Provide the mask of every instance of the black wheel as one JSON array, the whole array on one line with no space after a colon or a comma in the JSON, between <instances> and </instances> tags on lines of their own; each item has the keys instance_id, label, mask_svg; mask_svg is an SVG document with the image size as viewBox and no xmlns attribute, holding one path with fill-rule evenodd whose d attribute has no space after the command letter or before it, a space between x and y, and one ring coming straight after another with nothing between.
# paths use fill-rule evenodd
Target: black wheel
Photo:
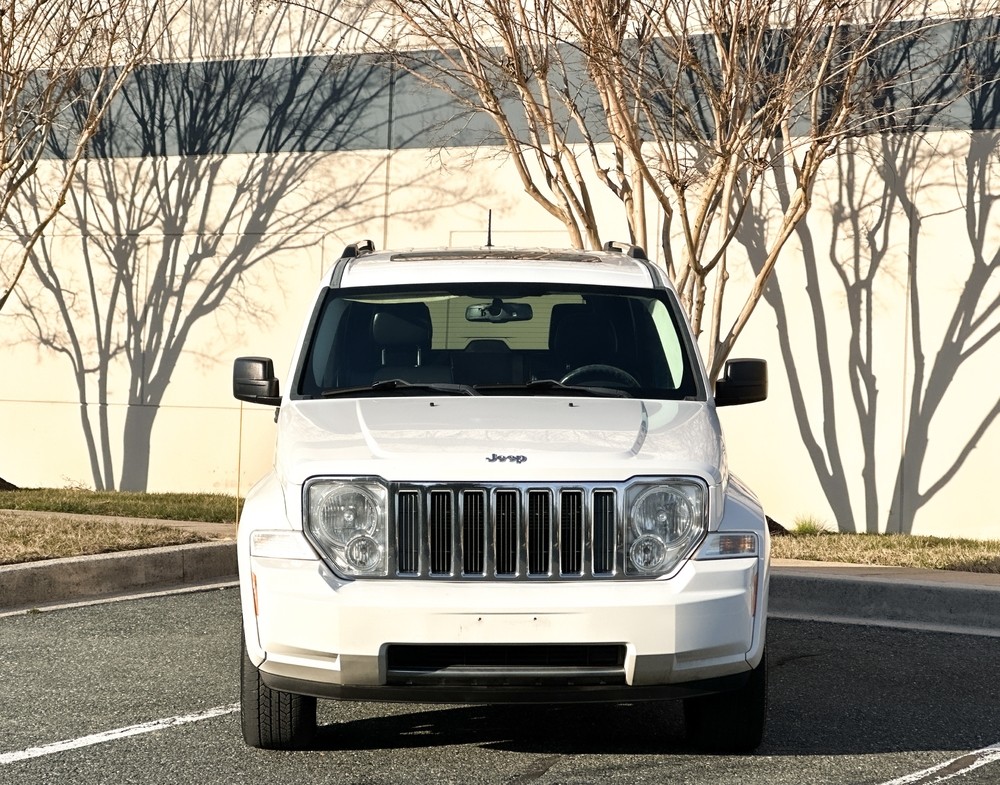
<instances>
[{"instance_id":1,"label":"black wheel","mask_svg":"<svg viewBox=\"0 0 1000 785\"><path fill-rule=\"evenodd\" d=\"M270 689L263 683L259 671L248 658L245 641L241 635L241 721L244 740L251 746L266 749L294 749L302 747L315 734L317 705L315 697L305 696Z\"/></svg>"},{"instance_id":2,"label":"black wheel","mask_svg":"<svg viewBox=\"0 0 1000 785\"><path fill-rule=\"evenodd\" d=\"M763 740L767 709L767 671L766 652L760 663L752 672L746 685L736 691L684 699L685 726L688 740L701 749L717 753L747 754L753 752Z\"/></svg>"},{"instance_id":3,"label":"black wheel","mask_svg":"<svg viewBox=\"0 0 1000 785\"><path fill-rule=\"evenodd\" d=\"M624 370L615 366L604 364L592 364L574 368L564 375L560 381L563 384L608 384L620 389L639 388L640 384L631 374Z\"/></svg>"}]
</instances>

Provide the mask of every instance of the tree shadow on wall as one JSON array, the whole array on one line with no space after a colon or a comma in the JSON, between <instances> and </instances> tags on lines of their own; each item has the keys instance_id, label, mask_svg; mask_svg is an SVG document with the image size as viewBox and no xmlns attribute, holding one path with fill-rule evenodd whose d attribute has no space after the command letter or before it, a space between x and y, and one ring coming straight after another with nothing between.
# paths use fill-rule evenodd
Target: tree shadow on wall
<instances>
[{"instance_id":1,"label":"tree shadow on wall","mask_svg":"<svg viewBox=\"0 0 1000 785\"><path fill-rule=\"evenodd\" d=\"M373 59L332 55L178 63L143 68L131 79L94 144L65 213L76 229L70 241L48 238L31 261L47 298L19 294L27 327L40 344L65 357L72 366L94 484L99 489L146 490L148 480L151 432L165 392L196 324L212 320L235 330L273 318L282 282L274 265L300 254L297 276L318 276L324 243L332 249L325 261L335 258L357 225L383 213L387 138L391 138L391 73ZM272 264L273 291L251 285L250 271ZM425 210L462 200L461 194L438 193L437 205L425 200ZM115 421L108 406L117 398L126 402L123 421ZM202 362L218 364L213 347L202 344ZM331 153L370 152L343 159L331 158ZM123 444L121 466L115 464L117 438Z\"/></svg>"},{"instance_id":2,"label":"tree shadow on wall","mask_svg":"<svg viewBox=\"0 0 1000 785\"><path fill-rule=\"evenodd\" d=\"M910 92L887 88L878 132L848 142L837 159L838 175L830 246L823 250L805 221L799 230L816 365L806 371L807 355L793 347L793 338L804 335L802 323L793 323L781 287L781 268L764 296L776 315L781 355L786 369L797 423L820 484L841 530L912 532L916 514L958 474L1000 412L1000 394L982 384L961 399L964 433L951 429L948 443L931 448L931 427L944 415L955 418L945 394L963 366L973 357L1000 346L996 278L1000 262L994 207L1000 197L1000 182L992 175L1000 137L1000 91L995 80L1000 58L1000 20L990 19L950 26L952 58L906 82ZM924 220L935 209L931 189L941 190L940 162L949 152L933 148L927 133L956 126L972 130L963 159L954 162L955 180L947 198L960 194L968 241L952 251L970 262L960 264L966 279L947 288L958 289L938 345L927 346L931 309L940 314L942 293L927 286L941 260L923 254ZM895 345L876 333L882 302L895 295L907 308L892 315L905 325L904 342ZM842 352L838 328L845 315L830 306L831 290L820 274L823 256L840 288L850 334L844 365L834 365ZM932 61L917 44L896 50L898 57L889 70L897 77L919 73L913 63ZM906 403L879 395L896 384L894 378L879 377L878 368L900 356ZM859 480L848 472L859 444L863 456ZM847 392L853 405L853 418L845 423L843 396ZM900 418L903 430L899 453L888 453L885 444L900 444ZM819 396L814 385L802 379L818 378ZM906 271L897 270L902 256Z\"/></svg>"}]
</instances>

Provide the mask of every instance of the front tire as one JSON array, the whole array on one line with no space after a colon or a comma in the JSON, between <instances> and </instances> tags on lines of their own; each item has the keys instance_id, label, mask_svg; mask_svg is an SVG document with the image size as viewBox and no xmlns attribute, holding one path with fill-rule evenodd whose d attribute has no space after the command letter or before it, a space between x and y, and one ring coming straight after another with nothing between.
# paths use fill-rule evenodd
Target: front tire
<instances>
[{"instance_id":1,"label":"front tire","mask_svg":"<svg viewBox=\"0 0 1000 785\"><path fill-rule=\"evenodd\" d=\"M315 697L305 696L273 690L265 685L258 670L249 659L244 638L241 633L241 722L244 739L249 746L265 749L285 750L300 748L315 735L317 705Z\"/></svg>"},{"instance_id":2,"label":"front tire","mask_svg":"<svg viewBox=\"0 0 1000 785\"><path fill-rule=\"evenodd\" d=\"M688 740L701 749L716 753L748 754L754 751L763 741L767 710L767 666L766 651L758 666L752 670L748 682L741 688L735 691L684 699L685 726Z\"/></svg>"}]
</instances>

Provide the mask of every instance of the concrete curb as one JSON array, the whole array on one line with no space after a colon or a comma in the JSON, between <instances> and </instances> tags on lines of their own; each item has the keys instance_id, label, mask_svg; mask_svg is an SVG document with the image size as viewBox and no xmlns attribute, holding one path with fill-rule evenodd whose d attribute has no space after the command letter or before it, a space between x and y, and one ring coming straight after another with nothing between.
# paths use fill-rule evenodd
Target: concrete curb
<instances>
[{"instance_id":1,"label":"concrete curb","mask_svg":"<svg viewBox=\"0 0 1000 785\"><path fill-rule=\"evenodd\" d=\"M769 597L769 615L776 618L803 619L897 627L1000 637L1000 575L774 560ZM237 580L236 542L227 540L212 542L0 566L0 614L81 601Z\"/></svg>"},{"instance_id":2,"label":"concrete curb","mask_svg":"<svg viewBox=\"0 0 1000 785\"><path fill-rule=\"evenodd\" d=\"M0 612L127 593L166 589L170 587L237 579L236 543L229 540L51 560L0 566Z\"/></svg>"},{"instance_id":3,"label":"concrete curb","mask_svg":"<svg viewBox=\"0 0 1000 785\"><path fill-rule=\"evenodd\" d=\"M1000 576L986 574L893 568L876 568L834 564L785 562L773 565L769 599L769 614L779 618L808 619L993 636L1000 637Z\"/></svg>"}]
</instances>

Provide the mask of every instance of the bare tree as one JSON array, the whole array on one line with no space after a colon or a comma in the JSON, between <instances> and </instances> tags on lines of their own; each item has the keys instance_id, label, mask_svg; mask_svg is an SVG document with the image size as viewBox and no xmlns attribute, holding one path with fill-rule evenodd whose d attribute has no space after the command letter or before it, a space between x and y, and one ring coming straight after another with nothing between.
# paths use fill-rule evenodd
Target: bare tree
<instances>
[{"instance_id":1,"label":"bare tree","mask_svg":"<svg viewBox=\"0 0 1000 785\"><path fill-rule=\"evenodd\" d=\"M11 0L0 5L0 232L13 235L16 251L3 259L7 269L0 269L0 311L6 303L26 267L33 248L63 206L75 172L110 105L134 67L144 60L172 13L164 3L141 0ZM63 148L64 165L44 187L45 198L31 214L10 209L18 194L32 186L38 192L39 167L52 152L53 143Z\"/></svg>"},{"instance_id":2,"label":"bare tree","mask_svg":"<svg viewBox=\"0 0 1000 785\"><path fill-rule=\"evenodd\" d=\"M190 334L214 318L227 326L253 323L258 329L281 308L279 267L267 289L247 283L255 267L296 258L295 275L319 259L322 242L329 239L338 253L353 237L354 227L378 213L384 201L384 152L331 163L331 152L370 148L389 134L383 111L369 109L384 99L390 83L378 61L328 52L321 56L261 56L276 52L307 51L314 41L339 38L328 19L309 17L292 26L282 9L264 8L251 18L248 2L190 5L203 30L194 41L217 56L192 61L188 37L161 42L165 63L135 69L92 142L92 155L77 171L61 221L73 229L37 243L30 261L42 295L19 286L20 322L39 345L65 358L72 369L94 484L97 489L147 490L153 424L181 356L191 357ZM121 421L107 407L118 385L126 406ZM27 212L44 209L30 190L20 202ZM80 260L70 272L59 261L68 253ZM219 358L203 356L206 365ZM215 50L205 39L217 39Z\"/></svg>"},{"instance_id":3,"label":"bare tree","mask_svg":"<svg viewBox=\"0 0 1000 785\"><path fill-rule=\"evenodd\" d=\"M74 281L58 264L66 242L42 241L30 258L34 271L50 298L35 298L19 291L24 324L42 346L64 356L72 365L95 488L145 491L150 457L149 443L154 419L194 325L226 308L242 311L246 320L266 316L271 305L242 283L252 268L263 261L299 248L306 255L328 217L364 191L369 173L359 172L342 194L310 182L324 148L355 132L350 117L364 97L359 86L368 82L358 68L340 67L336 60L231 58L186 62L185 36L163 46L173 63L139 68L121 89L118 102L93 141L93 158L77 171L65 216L78 228L80 268ZM273 15L258 40L244 39L244 21L236 12L204 18L232 51L246 46L251 54L270 49L281 25L280 15ZM127 370L127 408L120 432L105 406L122 362ZM121 438L123 461L116 463L114 443Z\"/></svg>"},{"instance_id":4,"label":"bare tree","mask_svg":"<svg viewBox=\"0 0 1000 785\"><path fill-rule=\"evenodd\" d=\"M940 28L932 47L914 53L915 40L897 47L882 65L911 75L913 62L924 63L919 79L910 79L886 99L894 106L891 130L848 142L828 180L836 189L831 205L832 233L818 238L804 220L796 230L804 258L805 292L811 318L796 326L787 304L804 302L799 285L790 296L783 289L782 272L764 295L777 317L779 344L802 442L811 459L821 488L842 530L911 532L918 512L959 474L1000 414L1000 395L984 384L968 397L969 387L958 383L971 361L996 350L1000 336L1000 299L996 291L1000 262L995 232L999 196L994 164L1000 144L1000 87L994 79L1000 60L1000 19L962 19ZM942 219L942 211L966 230L949 237L958 261L946 271L922 247L930 224ZM905 305L893 314L907 335L902 345L878 338L879 302L886 288ZM962 425L949 427L950 450L929 438L942 419L953 415L956 399L963 407ZM958 208L942 207L932 193L945 183L961 196ZM905 378L879 376L886 359L905 357ZM926 282L959 271L966 277L959 284L931 291ZM846 310L849 342L835 341L836 318L832 310ZM742 232L740 243L762 244L762 229ZM820 285L823 268L832 272L840 289ZM925 128L962 130L943 137L918 133ZM935 317L947 323L936 344L932 325ZM901 384L905 403L884 392ZM818 391L801 380L814 374L819 380ZM893 484L880 480L887 465L892 470ZM854 455L862 458L856 474L849 467ZM855 416L843 417L848 399ZM812 339L813 351L802 351L803 342ZM836 356L843 347L848 350L840 365ZM953 175L942 175L941 161ZM899 444L898 454L885 446Z\"/></svg>"},{"instance_id":5,"label":"bare tree","mask_svg":"<svg viewBox=\"0 0 1000 785\"><path fill-rule=\"evenodd\" d=\"M909 42L933 39L946 20L927 1L809 0L380 0L372 5L399 20L389 35L383 21L370 45L390 54L411 73L494 121L496 142L510 157L526 192L550 214L563 222L574 245L596 247L624 216L633 242L648 248L656 241L699 335L706 330L710 372L717 375L754 310L787 243L810 208L813 187L823 166L845 139L891 128L897 108L889 99L895 87L919 78L927 62L912 61L906 71L883 69L884 56ZM767 216L765 241L751 260L734 241L749 213ZM996 13L996 0L949 10L949 18ZM622 211L610 217L597 209L597 188L611 191ZM747 286L735 294L736 306L724 305L737 266ZM779 181L791 187L784 203L773 195Z\"/></svg>"}]
</instances>

